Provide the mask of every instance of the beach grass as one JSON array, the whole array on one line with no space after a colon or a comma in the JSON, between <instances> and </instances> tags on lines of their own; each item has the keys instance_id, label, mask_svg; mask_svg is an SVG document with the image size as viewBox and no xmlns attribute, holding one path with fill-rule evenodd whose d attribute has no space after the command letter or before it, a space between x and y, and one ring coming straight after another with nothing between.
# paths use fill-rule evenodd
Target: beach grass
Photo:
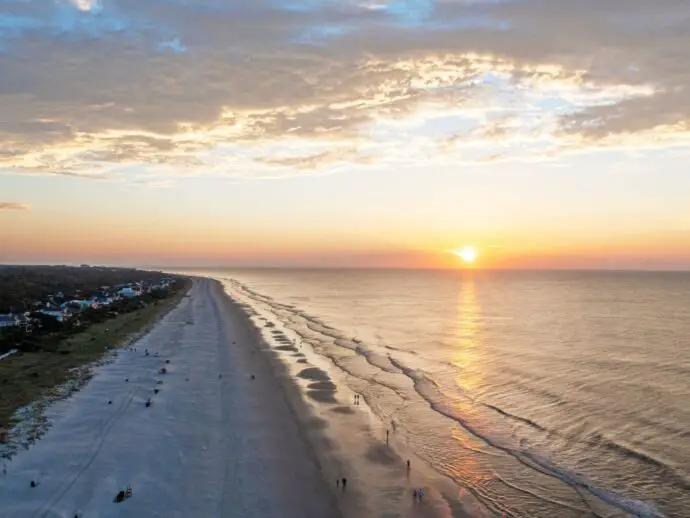
<instances>
[{"instance_id":1,"label":"beach grass","mask_svg":"<svg viewBox=\"0 0 690 518\"><path fill-rule=\"evenodd\" d=\"M18 353L0 361L0 444L5 434L16 423L15 414L19 409L46 396L52 396L58 387L71 380L77 380L77 385L87 380L89 374L87 366L102 359L109 350L127 345L137 336L146 331L160 318L176 306L187 293L191 285L191 280L183 279L184 285L169 297L131 312L118 315L103 322L92 324L82 331L60 340L49 349L38 352Z\"/></svg>"}]
</instances>

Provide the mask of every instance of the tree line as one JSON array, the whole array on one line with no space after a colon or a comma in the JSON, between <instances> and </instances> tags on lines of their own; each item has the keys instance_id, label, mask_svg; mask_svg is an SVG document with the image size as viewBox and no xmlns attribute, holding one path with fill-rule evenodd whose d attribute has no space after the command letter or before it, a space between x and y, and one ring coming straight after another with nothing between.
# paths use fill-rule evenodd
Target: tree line
<instances>
[{"instance_id":1,"label":"tree line","mask_svg":"<svg viewBox=\"0 0 690 518\"><path fill-rule=\"evenodd\" d=\"M69 299L79 292L85 297L97 292L102 286L115 286L135 282L159 282L167 274L126 268L51 266L0 266L0 314L13 312L20 313L33 309L33 303L46 300L48 296L61 292Z\"/></svg>"},{"instance_id":2,"label":"tree line","mask_svg":"<svg viewBox=\"0 0 690 518\"><path fill-rule=\"evenodd\" d=\"M176 282L167 288L155 290L137 297L123 298L108 305L97 308L87 308L68 320L61 322L54 317L40 313L32 306L35 301L44 301L49 296L60 292L69 298L80 291L85 298L96 292L103 286L115 286L135 282L157 283L169 275L132 269L101 268L0 266L0 313L7 312L10 306L15 313L29 311L31 324L29 328L22 326L0 328L0 354L16 349L23 352L50 351L57 351L62 340L82 331L92 324L103 322L120 314L131 312L171 296L186 286L185 282Z\"/></svg>"}]
</instances>

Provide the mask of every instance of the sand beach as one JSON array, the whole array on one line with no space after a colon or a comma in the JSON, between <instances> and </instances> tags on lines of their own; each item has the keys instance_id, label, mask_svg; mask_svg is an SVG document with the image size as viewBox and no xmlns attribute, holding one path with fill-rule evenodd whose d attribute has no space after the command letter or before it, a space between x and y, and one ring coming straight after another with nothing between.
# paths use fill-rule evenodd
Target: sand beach
<instances>
[{"instance_id":1,"label":"sand beach","mask_svg":"<svg viewBox=\"0 0 690 518\"><path fill-rule=\"evenodd\" d=\"M89 384L69 398L52 404L46 415L52 425L43 438L5 463L7 472L0 475L0 518L41 517L258 517L279 517L452 516L462 512L437 503L431 487L423 503L412 501L412 488L426 484L424 467L412 457L410 472L405 468L408 457L377 436L376 424L363 405L354 405L354 394L343 392L314 355L268 323L262 328L252 324L246 308L229 298L218 281L196 278L188 295L144 337L117 352L115 359L97 367ZM114 496L130 486L132 496L117 504ZM345 491L337 480L348 478Z\"/></svg>"}]
</instances>

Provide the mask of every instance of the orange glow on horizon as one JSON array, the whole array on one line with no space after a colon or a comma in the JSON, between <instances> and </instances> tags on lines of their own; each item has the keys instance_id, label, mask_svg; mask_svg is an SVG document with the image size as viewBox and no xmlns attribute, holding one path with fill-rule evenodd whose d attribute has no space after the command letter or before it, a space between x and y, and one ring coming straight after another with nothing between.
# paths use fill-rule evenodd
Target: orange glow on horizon
<instances>
[{"instance_id":1,"label":"orange glow on horizon","mask_svg":"<svg viewBox=\"0 0 690 518\"><path fill-rule=\"evenodd\" d=\"M690 238L679 232L606 235L594 235L529 231L522 229L512 231L479 233L452 231L455 237L447 240L440 232L434 234L420 228L403 231L399 228L373 229L332 229L317 227L286 228L248 224L238 219L181 220L159 216L149 221L139 221L130 215L89 218L57 217L36 210L25 213L7 213L2 216L4 224L0 225L0 262L83 263L101 264L218 265L231 264L320 267L452 269L628 269L679 268L690 263ZM457 248L457 235L473 244Z\"/></svg>"}]
</instances>

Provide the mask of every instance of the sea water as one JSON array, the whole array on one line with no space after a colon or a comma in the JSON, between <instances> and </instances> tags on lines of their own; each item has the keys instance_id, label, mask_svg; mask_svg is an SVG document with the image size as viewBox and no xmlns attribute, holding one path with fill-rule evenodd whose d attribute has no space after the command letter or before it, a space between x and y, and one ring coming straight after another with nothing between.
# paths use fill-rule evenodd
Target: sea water
<instances>
[{"instance_id":1,"label":"sea water","mask_svg":"<svg viewBox=\"0 0 690 518\"><path fill-rule=\"evenodd\" d=\"M228 282L291 329L342 372L351 388L363 394L372 411L438 472L472 493L490 515L523 516L690 516L690 273L564 272L230 269L203 272Z\"/></svg>"}]
</instances>

